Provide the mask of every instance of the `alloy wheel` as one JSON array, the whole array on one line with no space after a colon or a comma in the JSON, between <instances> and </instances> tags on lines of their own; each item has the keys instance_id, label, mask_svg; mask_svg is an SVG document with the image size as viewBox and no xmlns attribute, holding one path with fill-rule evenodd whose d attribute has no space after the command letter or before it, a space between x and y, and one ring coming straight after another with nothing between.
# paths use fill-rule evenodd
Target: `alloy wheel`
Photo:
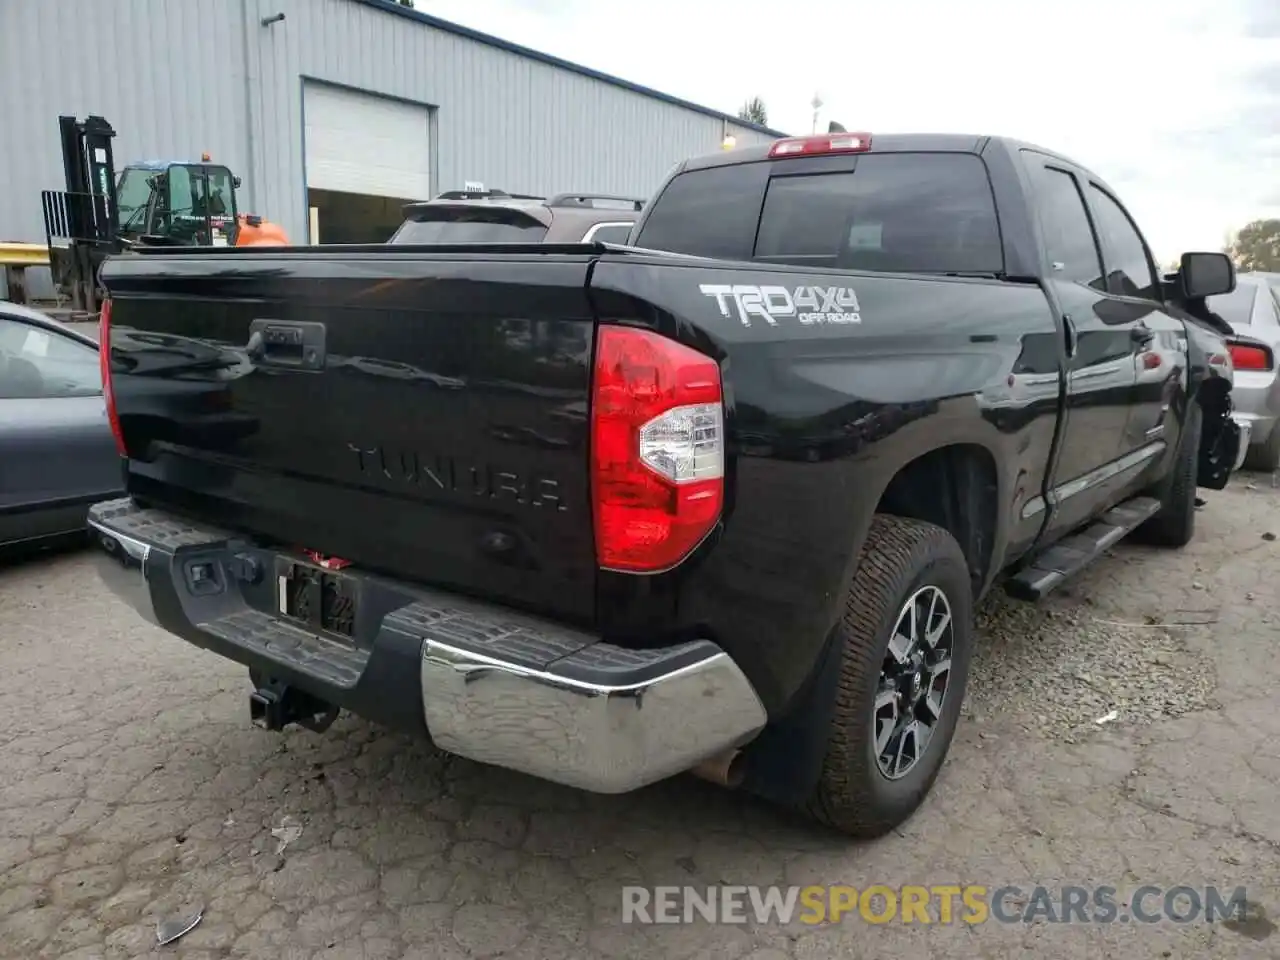
<instances>
[{"instance_id":1,"label":"alloy wheel","mask_svg":"<svg viewBox=\"0 0 1280 960\"><path fill-rule=\"evenodd\" d=\"M934 732L941 720L950 678L954 631L951 607L944 592L936 586L926 585L916 590L903 605L895 623L880 676L873 709L874 748L880 773L890 780L899 779L911 771L925 754Z\"/></svg>"}]
</instances>

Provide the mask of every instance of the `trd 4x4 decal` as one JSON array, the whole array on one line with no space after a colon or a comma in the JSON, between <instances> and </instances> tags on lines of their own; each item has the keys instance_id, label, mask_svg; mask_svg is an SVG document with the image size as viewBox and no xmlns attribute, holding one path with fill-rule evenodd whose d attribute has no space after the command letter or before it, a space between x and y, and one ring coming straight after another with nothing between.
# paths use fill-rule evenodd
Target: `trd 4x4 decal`
<instances>
[{"instance_id":1,"label":"trd 4x4 decal","mask_svg":"<svg viewBox=\"0 0 1280 960\"><path fill-rule=\"evenodd\" d=\"M706 296L715 298L722 316L729 318L736 316L744 326L750 326L752 317L775 326L779 319L795 318L802 324L857 324L861 322L859 302L854 290L849 287L798 286L792 289L774 285L745 285L701 284L698 289Z\"/></svg>"}]
</instances>

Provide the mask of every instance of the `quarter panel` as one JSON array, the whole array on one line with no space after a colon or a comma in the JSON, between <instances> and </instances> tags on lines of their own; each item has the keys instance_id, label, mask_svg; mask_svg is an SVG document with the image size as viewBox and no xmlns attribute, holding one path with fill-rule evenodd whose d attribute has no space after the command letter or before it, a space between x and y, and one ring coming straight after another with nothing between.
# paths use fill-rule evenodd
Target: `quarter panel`
<instances>
[{"instance_id":1,"label":"quarter panel","mask_svg":"<svg viewBox=\"0 0 1280 960\"><path fill-rule=\"evenodd\" d=\"M688 632L710 635L732 653L757 685L771 712L781 709L802 685L836 617L870 518L894 473L920 455L949 444L971 443L990 451L997 465L999 496L994 567L1013 559L1038 533L1039 518L1022 516L1024 506L1042 494L1059 403L1058 336L1044 293L1036 286L988 281L824 272L681 259L606 258L596 265L591 289L601 321L645 323L720 359L729 409L728 507L721 528L697 557L671 573L649 578L602 577L600 609L608 614L607 629L642 635L647 624L670 618ZM843 313L829 311L819 320L785 312L786 295L768 293L777 313L741 311L737 296L716 294L732 288L782 288L795 302L797 287L852 290Z\"/></svg>"}]
</instances>

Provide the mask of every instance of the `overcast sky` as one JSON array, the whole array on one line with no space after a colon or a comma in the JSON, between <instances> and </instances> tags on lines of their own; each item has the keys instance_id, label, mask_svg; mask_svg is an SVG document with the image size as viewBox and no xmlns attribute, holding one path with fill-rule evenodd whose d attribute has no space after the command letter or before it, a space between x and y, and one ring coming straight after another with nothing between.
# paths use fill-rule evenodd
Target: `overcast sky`
<instances>
[{"instance_id":1,"label":"overcast sky","mask_svg":"<svg viewBox=\"0 0 1280 960\"><path fill-rule=\"evenodd\" d=\"M810 132L814 92L824 99L820 130L832 118L851 130L875 132L958 132L1017 136L1063 153L1092 168L1119 192L1164 263L1189 249L1219 249L1227 232L1261 216L1280 216L1280 0L917 0L472 0L417 0L417 9L731 114L754 94L765 100L771 126L789 133Z\"/></svg>"}]
</instances>

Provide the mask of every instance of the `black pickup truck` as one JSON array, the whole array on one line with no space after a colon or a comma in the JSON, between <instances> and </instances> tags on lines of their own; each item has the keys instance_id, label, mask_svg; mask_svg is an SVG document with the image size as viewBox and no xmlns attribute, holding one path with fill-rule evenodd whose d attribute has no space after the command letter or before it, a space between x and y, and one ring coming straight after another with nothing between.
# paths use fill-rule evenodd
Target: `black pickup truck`
<instances>
[{"instance_id":1,"label":"black pickup truck","mask_svg":"<svg viewBox=\"0 0 1280 960\"><path fill-rule=\"evenodd\" d=\"M103 372L129 496L91 509L103 579L160 628L250 668L252 718L262 726L324 728L341 709L430 737L444 751L597 792L624 792L687 771L799 809L851 835L878 836L913 813L931 787L953 738L971 659L975 602L994 585L1036 599L1130 533L1176 548L1192 538L1197 485L1222 488L1239 451L1230 413L1231 364L1221 337L1196 319L1205 298L1234 288L1234 268L1220 253L1187 254L1173 279L1161 280L1141 234L1105 182L1063 156L1003 138L838 134L794 139L681 163L642 211L626 246L551 243L145 251L104 265Z\"/></svg>"}]
</instances>

